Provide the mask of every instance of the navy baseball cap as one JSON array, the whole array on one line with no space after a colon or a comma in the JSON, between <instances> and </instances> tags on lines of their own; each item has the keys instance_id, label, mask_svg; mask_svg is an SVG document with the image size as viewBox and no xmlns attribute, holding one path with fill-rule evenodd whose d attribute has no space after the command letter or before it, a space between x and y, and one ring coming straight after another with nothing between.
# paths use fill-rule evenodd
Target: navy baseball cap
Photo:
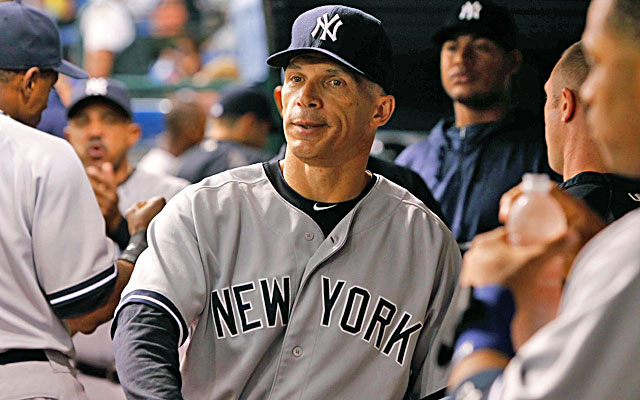
<instances>
[{"instance_id":1,"label":"navy baseball cap","mask_svg":"<svg viewBox=\"0 0 640 400\"><path fill-rule=\"evenodd\" d=\"M453 9L446 19L444 25L433 34L432 38L434 42L440 46L447 40L455 38L455 36L466 33L474 34L491 40L503 47L505 50L509 51L515 48L517 44L518 30L511 14L508 9L494 4L486 0L477 0L473 1L465 1L460 3Z\"/></svg>"},{"instance_id":2,"label":"navy baseball cap","mask_svg":"<svg viewBox=\"0 0 640 400\"><path fill-rule=\"evenodd\" d=\"M0 3L0 21L2 29L0 31L0 69L13 70L24 70L34 67L53 70L75 78L87 78L88 74L81 69L62 59L62 47L59 32L53 19L44 13L30 6L23 4L21 0L7 2Z\"/></svg>"},{"instance_id":3,"label":"navy baseball cap","mask_svg":"<svg viewBox=\"0 0 640 400\"><path fill-rule=\"evenodd\" d=\"M80 81L73 89L71 102L67 110L67 117L71 119L73 115L88 102L94 99L99 99L112 104L121 110L131 119L133 115L131 108L131 101L127 87L122 83L113 79L101 78L91 78L85 81Z\"/></svg>"},{"instance_id":4,"label":"navy baseball cap","mask_svg":"<svg viewBox=\"0 0 640 400\"><path fill-rule=\"evenodd\" d=\"M225 89L221 92L217 103L212 106L210 110L210 115L215 118L221 117L227 115L240 116L248 113L252 113L262 120L272 122L269 104L269 101L264 93L255 88L251 87L233 86Z\"/></svg>"},{"instance_id":5,"label":"navy baseball cap","mask_svg":"<svg viewBox=\"0 0 640 400\"><path fill-rule=\"evenodd\" d=\"M382 87L385 91L390 92L393 87L393 56L391 42L381 22L374 17L358 9L337 5L331 5L314 8L302 14L295 20L292 28L291 43L286 50L273 54L266 60L270 66L285 68L293 57L310 52L319 52L337 61Z\"/></svg>"}]
</instances>

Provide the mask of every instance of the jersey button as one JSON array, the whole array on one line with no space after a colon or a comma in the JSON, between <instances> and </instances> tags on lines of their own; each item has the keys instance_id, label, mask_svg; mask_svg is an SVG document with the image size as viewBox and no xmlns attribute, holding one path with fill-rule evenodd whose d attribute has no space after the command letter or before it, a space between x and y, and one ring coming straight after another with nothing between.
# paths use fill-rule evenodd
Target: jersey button
<instances>
[{"instance_id":1,"label":"jersey button","mask_svg":"<svg viewBox=\"0 0 640 400\"><path fill-rule=\"evenodd\" d=\"M303 351L301 347L299 346L297 346L293 348L292 352L295 357L301 357L303 353Z\"/></svg>"},{"instance_id":2,"label":"jersey button","mask_svg":"<svg viewBox=\"0 0 640 400\"><path fill-rule=\"evenodd\" d=\"M308 242L309 241L313 240L314 236L315 235L311 232L306 232L305 234L305 238Z\"/></svg>"}]
</instances>

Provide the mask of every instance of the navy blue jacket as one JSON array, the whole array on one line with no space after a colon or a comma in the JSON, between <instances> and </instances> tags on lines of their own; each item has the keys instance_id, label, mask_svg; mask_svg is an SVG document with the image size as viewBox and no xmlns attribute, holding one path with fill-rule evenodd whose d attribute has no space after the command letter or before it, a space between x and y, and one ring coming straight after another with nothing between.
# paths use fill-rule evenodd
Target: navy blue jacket
<instances>
[{"instance_id":1,"label":"navy blue jacket","mask_svg":"<svg viewBox=\"0 0 640 400\"><path fill-rule=\"evenodd\" d=\"M433 128L427 138L406 148L396 159L396 163L414 170L422 177L439 203L452 231L463 251L476 234L485 232L499 226L498 215L499 200L503 193L519 183L524 172L549 173L556 181L559 177L552 172L548 164L544 132L540 119L528 112L513 110L502 120L456 128L453 119L443 119Z\"/></svg>"}]
</instances>

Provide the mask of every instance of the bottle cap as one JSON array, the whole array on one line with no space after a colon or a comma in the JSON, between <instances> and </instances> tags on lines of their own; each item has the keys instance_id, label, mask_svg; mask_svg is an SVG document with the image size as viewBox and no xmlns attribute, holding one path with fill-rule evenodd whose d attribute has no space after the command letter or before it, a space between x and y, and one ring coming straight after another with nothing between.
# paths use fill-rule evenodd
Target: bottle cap
<instances>
[{"instance_id":1,"label":"bottle cap","mask_svg":"<svg viewBox=\"0 0 640 400\"><path fill-rule=\"evenodd\" d=\"M549 192L552 187L550 178L545 174L524 173L522 181L522 191L526 193L529 192Z\"/></svg>"}]
</instances>

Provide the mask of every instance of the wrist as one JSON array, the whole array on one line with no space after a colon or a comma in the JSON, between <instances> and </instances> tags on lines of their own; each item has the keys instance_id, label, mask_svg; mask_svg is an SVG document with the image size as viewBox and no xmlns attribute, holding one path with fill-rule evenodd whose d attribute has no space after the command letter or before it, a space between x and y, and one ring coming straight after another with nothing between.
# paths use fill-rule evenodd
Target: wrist
<instances>
[{"instance_id":1,"label":"wrist","mask_svg":"<svg viewBox=\"0 0 640 400\"><path fill-rule=\"evenodd\" d=\"M472 288L469 305L458 327L454 353L454 363L475 352L483 349L497 351L510 358L515 354L511 339L511 325L515 312L515 301L513 295L507 287L496 285L490 285L477 288Z\"/></svg>"},{"instance_id":2,"label":"wrist","mask_svg":"<svg viewBox=\"0 0 640 400\"><path fill-rule=\"evenodd\" d=\"M141 253L148 247L146 236L146 230L142 230L144 231L139 231L131 235L129 243L125 249L121 254L119 258L121 260L127 261L135 265L136 262Z\"/></svg>"}]
</instances>

